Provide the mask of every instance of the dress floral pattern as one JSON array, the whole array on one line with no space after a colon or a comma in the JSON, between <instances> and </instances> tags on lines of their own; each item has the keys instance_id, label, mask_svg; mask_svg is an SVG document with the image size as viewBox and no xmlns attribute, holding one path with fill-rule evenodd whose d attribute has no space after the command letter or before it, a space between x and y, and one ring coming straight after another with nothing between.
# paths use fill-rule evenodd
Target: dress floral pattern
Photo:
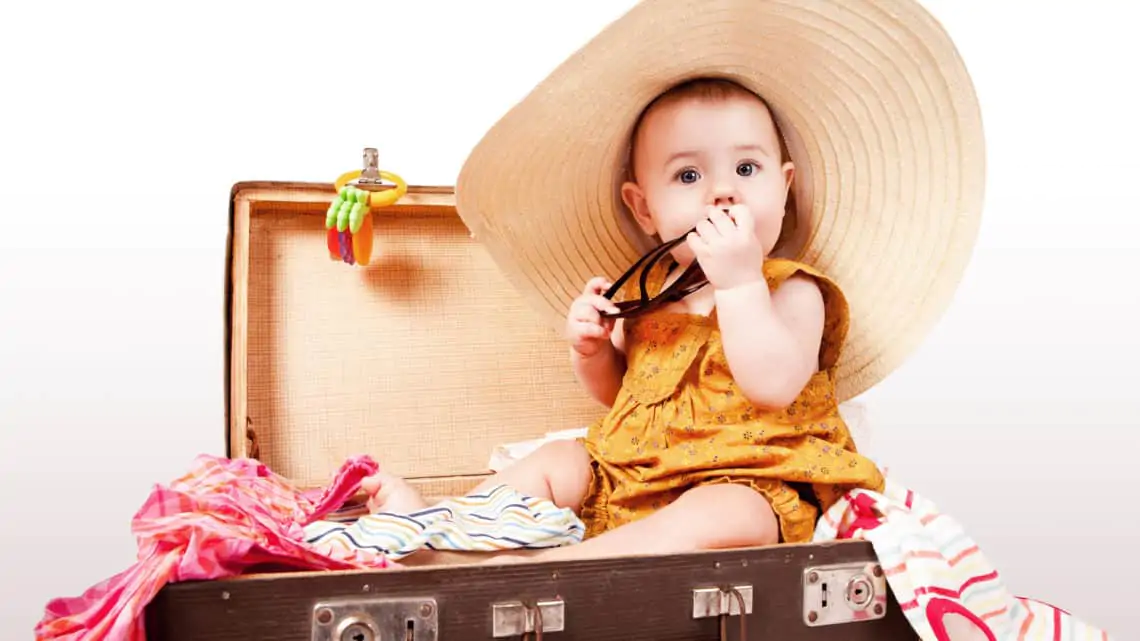
<instances>
[{"instance_id":1,"label":"dress floral pattern","mask_svg":"<svg viewBox=\"0 0 1140 641\"><path fill-rule=\"evenodd\" d=\"M702 316L661 309L625 322L627 373L610 413L589 428L584 444L592 459L593 475L581 515L589 538L664 508L688 489L702 484L730 482L748 485L768 498L779 522L781 541L791 543L810 542L819 515L852 488L882 491L885 478L871 460L859 454L839 410L833 374L849 324L847 302L836 283L806 264L782 259L767 260L763 269L771 292L796 273L815 278L824 296L826 317L818 370L792 405L778 411L765 411L750 402L732 379L714 314ZM669 270L664 260L648 277L650 295L658 293Z\"/></svg>"}]
</instances>

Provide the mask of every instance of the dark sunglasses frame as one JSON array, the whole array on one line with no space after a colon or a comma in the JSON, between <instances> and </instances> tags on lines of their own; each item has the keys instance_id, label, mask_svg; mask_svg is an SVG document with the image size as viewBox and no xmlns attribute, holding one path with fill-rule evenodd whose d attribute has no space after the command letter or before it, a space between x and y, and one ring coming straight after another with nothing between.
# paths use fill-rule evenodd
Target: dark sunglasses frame
<instances>
[{"instance_id":1,"label":"dark sunglasses frame","mask_svg":"<svg viewBox=\"0 0 1140 641\"><path fill-rule=\"evenodd\" d=\"M639 280L640 298L617 302L618 313L606 312L601 313L604 318L630 318L648 313L670 303L678 301L707 285L707 279L695 260L686 269L678 279L655 297L650 297L647 290L648 277L654 266L662 260L675 247L685 241L689 233L693 232L696 228L655 248L644 255L619 278L603 295L608 299L612 299L626 282L640 269L641 273Z\"/></svg>"}]
</instances>

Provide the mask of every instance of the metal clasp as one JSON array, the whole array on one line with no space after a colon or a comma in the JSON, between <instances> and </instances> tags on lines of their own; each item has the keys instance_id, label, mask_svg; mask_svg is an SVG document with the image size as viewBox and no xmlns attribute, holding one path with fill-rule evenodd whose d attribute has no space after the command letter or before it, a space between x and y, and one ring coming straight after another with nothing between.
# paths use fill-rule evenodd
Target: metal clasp
<instances>
[{"instance_id":1,"label":"metal clasp","mask_svg":"<svg viewBox=\"0 0 1140 641\"><path fill-rule=\"evenodd\" d=\"M748 615L752 613L753 605L753 586L745 584L723 588L713 587L693 589L693 618L719 617L719 631L721 641L727 641L727 619L731 616L740 616L740 637L742 641L747 639L746 624Z\"/></svg>"},{"instance_id":2,"label":"metal clasp","mask_svg":"<svg viewBox=\"0 0 1140 641\"><path fill-rule=\"evenodd\" d=\"M404 641L436 641L438 637L438 606L434 598L358 598L349 597L316 603L312 611L310 640L315 641L386 641L397 639Z\"/></svg>"},{"instance_id":3,"label":"metal clasp","mask_svg":"<svg viewBox=\"0 0 1140 641\"><path fill-rule=\"evenodd\" d=\"M693 590L693 618L701 618L726 615L731 616L741 615L742 606L745 614L751 614L753 601L753 589L751 585L743 584L724 589L716 587L699 588Z\"/></svg>"},{"instance_id":4,"label":"metal clasp","mask_svg":"<svg viewBox=\"0 0 1140 641\"><path fill-rule=\"evenodd\" d=\"M379 171L378 156L378 150L375 148L368 147L363 149L363 163L362 172L358 179L358 184L365 183L382 184L382 179Z\"/></svg>"},{"instance_id":5,"label":"metal clasp","mask_svg":"<svg viewBox=\"0 0 1140 641\"><path fill-rule=\"evenodd\" d=\"M363 166L360 175L353 182L357 188L365 191L376 192L390 190L396 187L393 183L385 181L378 162L378 149L370 147L363 149Z\"/></svg>"},{"instance_id":6,"label":"metal clasp","mask_svg":"<svg viewBox=\"0 0 1140 641\"><path fill-rule=\"evenodd\" d=\"M563 599L556 598L538 601L532 606L519 601L492 604L492 616L493 638L499 638L521 636L526 640L532 632L536 641L541 641L543 633L564 631L565 623L565 605Z\"/></svg>"},{"instance_id":7,"label":"metal clasp","mask_svg":"<svg viewBox=\"0 0 1140 641\"><path fill-rule=\"evenodd\" d=\"M881 565L873 562L853 562L810 567L804 570L802 599L804 623L810 627L817 627L880 619L885 616L888 597L888 585Z\"/></svg>"}]
</instances>

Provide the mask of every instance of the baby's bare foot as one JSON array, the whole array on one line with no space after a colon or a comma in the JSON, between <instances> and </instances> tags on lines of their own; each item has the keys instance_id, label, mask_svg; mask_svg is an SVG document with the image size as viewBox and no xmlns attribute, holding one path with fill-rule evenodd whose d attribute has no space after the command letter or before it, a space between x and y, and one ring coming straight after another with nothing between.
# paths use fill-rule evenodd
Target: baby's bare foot
<instances>
[{"instance_id":1,"label":"baby's bare foot","mask_svg":"<svg viewBox=\"0 0 1140 641\"><path fill-rule=\"evenodd\" d=\"M428 505L414 488L403 479L394 475L379 471L377 474L362 480L362 487L370 496L367 504L370 513L386 512L398 514L406 514L427 508Z\"/></svg>"}]
</instances>

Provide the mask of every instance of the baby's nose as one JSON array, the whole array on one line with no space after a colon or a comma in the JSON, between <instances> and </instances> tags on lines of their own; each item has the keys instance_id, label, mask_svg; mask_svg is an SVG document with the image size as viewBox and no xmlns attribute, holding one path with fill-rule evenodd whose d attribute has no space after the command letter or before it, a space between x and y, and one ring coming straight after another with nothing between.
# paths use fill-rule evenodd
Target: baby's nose
<instances>
[{"instance_id":1,"label":"baby's nose","mask_svg":"<svg viewBox=\"0 0 1140 641\"><path fill-rule=\"evenodd\" d=\"M731 180L720 178L713 183L710 195L713 206L728 207L738 203L739 194Z\"/></svg>"},{"instance_id":2,"label":"baby's nose","mask_svg":"<svg viewBox=\"0 0 1140 641\"><path fill-rule=\"evenodd\" d=\"M736 204L736 197L734 194L726 192L715 194L712 205L720 207L729 207Z\"/></svg>"}]
</instances>

